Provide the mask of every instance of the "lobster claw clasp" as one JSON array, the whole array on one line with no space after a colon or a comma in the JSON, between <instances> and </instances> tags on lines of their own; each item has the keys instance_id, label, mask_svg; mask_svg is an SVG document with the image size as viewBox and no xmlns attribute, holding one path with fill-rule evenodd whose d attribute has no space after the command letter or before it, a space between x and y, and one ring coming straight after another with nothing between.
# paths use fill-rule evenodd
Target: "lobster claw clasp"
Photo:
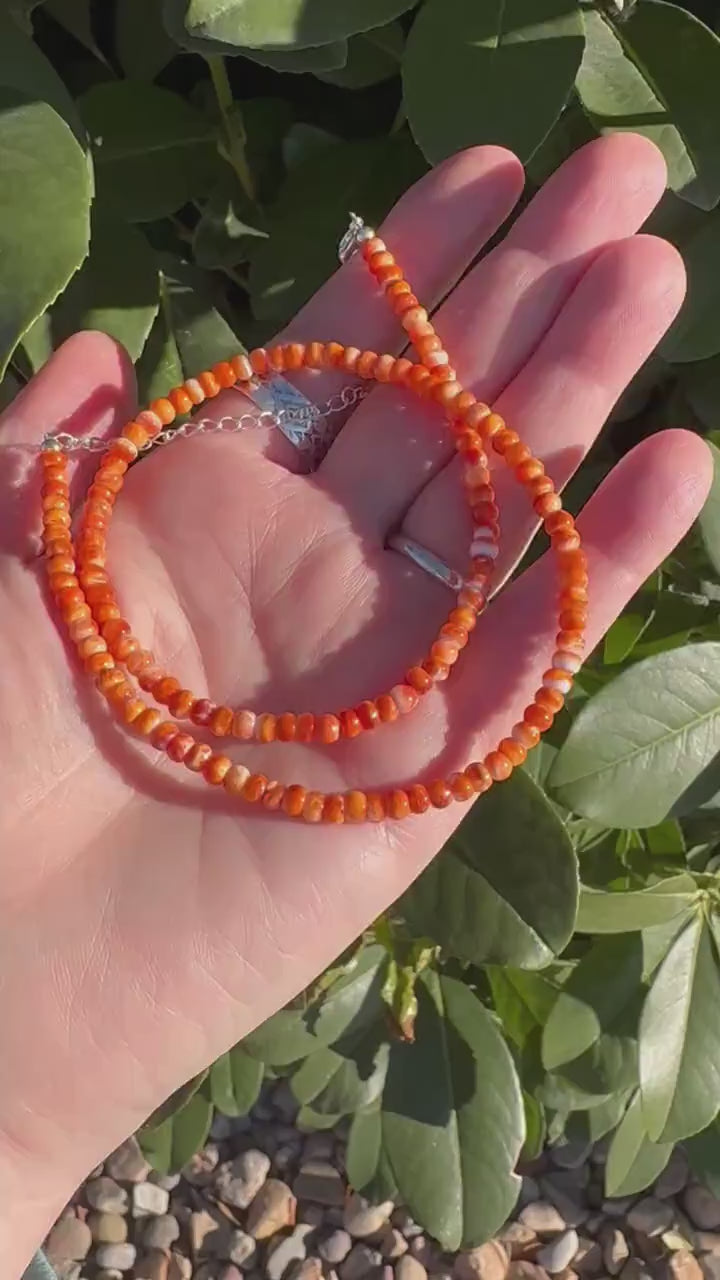
<instances>
[{"instance_id":1,"label":"lobster claw clasp","mask_svg":"<svg viewBox=\"0 0 720 1280\"><path fill-rule=\"evenodd\" d=\"M356 251L363 242L373 238L375 233L371 227L367 226L361 217L355 213L351 213L349 226L340 241L338 248L339 261L344 264Z\"/></svg>"}]
</instances>

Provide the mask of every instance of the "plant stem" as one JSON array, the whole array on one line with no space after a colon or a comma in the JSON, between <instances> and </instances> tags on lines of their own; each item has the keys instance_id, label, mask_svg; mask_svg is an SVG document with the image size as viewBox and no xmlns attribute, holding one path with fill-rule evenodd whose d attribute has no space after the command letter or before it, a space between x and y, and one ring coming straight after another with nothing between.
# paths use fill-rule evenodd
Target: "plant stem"
<instances>
[{"instance_id":1,"label":"plant stem","mask_svg":"<svg viewBox=\"0 0 720 1280\"><path fill-rule=\"evenodd\" d=\"M224 57L220 55L208 55L207 60L213 86L222 120L228 159L246 195L252 200L256 199L255 185L245 152L246 136L239 108L233 97Z\"/></svg>"}]
</instances>

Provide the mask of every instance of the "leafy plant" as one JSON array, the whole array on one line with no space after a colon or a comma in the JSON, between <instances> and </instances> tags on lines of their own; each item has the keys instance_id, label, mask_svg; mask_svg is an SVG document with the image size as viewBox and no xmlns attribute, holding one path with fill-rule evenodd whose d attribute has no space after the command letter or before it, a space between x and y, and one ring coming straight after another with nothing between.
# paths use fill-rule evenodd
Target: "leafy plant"
<instances>
[{"instance_id":1,"label":"leafy plant","mask_svg":"<svg viewBox=\"0 0 720 1280\"><path fill-rule=\"evenodd\" d=\"M643 132L660 146L668 165L668 190L647 228L675 242L688 266L689 296L674 327L626 393L568 497L576 510L632 441L680 417L720 452L720 44L712 4L603 0L230 0L221 8L200 0L17 0L0 15L0 398L5 407L69 332L94 325L121 341L134 359L143 400L284 324L334 267L334 247L350 207L378 221L417 176L459 147L482 142L511 146L526 164L531 190L590 137L625 129ZM681 1140L695 1171L716 1192L720 1181L720 477L695 531L643 587L588 662L550 738L506 784L484 797L412 889L312 988L172 1097L142 1128L142 1145L159 1170L179 1169L205 1140L215 1109L236 1117L251 1109L266 1075L287 1077L306 1128L349 1118L348 1177L368 1196L398 1196L447 1249L479 1242L498 1230L518 1195L516 1167L549 1141L609 1139L606 1194L635 1194L654 1181Z\"/></svg>"}]
</instances>

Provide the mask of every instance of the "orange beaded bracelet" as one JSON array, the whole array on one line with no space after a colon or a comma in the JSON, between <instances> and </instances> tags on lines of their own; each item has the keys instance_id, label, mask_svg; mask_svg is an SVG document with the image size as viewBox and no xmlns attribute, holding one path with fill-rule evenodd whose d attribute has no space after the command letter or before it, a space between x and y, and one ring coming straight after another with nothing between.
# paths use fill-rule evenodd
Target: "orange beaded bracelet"
<instances>
[{"instance_id":1,"label":"orange beaded bracelet","mask_svg":"<svg viewBox=\"0 0 720 1280\"><path fill-rule=\"evenodd\" d=\"M44 474L42 493L44 542L50 588L83 664L122 721L172 759L243 800L308 821L342 822L399 818L470 798L508 776L552 722L580 665L587 604L586 562L577 532L542 464L496 414L461 387L432 324L384 243L370 232L363 235L363 256L420 356L420 363L332 343L286 344L237 356L186 382L136 416L107 447L86 498L77 544L73 543L63 438L47 439L41 454ZM162 669L134 636L122 615L106 566L107 530L128 466L180 415L232 385L246 390L268 375L300 369L344 369L363 379L400 386L442 406L463 463L463 481L473 520L470 573L458 594L458 600L424 661L413 666L391 691L336 714L262 714L218 705L197 697ZM561 591L557 650L532 704L497 750L448 779L384 793L355 791L331 796L267 780L182 731L177 719L189 719L217 734L264 742L275 740L332 743L394 721L417 706L422 695L449 674L485 606L499 538L498 512L485 453L488 444L511 466L517 479L527 488L560 561ZM162 720L162 712L139 699L128 674L176 719Z\"/></svg>"}]
</instances>

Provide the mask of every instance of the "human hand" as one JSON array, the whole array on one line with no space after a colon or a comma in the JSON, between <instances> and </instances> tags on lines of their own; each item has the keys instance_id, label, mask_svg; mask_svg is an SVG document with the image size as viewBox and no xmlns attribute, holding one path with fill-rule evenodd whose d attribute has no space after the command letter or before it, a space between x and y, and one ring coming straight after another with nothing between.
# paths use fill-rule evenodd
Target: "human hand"
<instances>
[{"instance_id":1,"label":"human hand","mask_svg":"<svg viewBox=\"0 0 720 1280\"><path fill-rule=\"evenodd\" d=\"M309 983L422 870L464 814L460 805L399 824L316 828L240 807L126 737L77 670L46 601L36 548L38 480L28 449L48 428L112 436L135 409L132 371L119 348L100 334L82 334L67 342L1 419L0 580L2 585L0 747L3 772L0 967L0 1197L15 1205L12 1221L0 1226L0 1255L18 1271L80 1178L178 1086ZM392 685L427 643L448 605L450 593L384 544L396 525L461 569L470 537L451 447L438 411L380 387L353 413L316 475L295 475L295 452L276 431L203 438L156 451L130 473L113 522L110 563L135 631L186 684L219 700L266 709L328 710L354 703ZM406 195L381 229L423 302L446 297L434 318L464 385L496 404L562 487L579 464L618 396L667 328L683 297L684 273L677 252L664 242L635 235L665 188L662 157L642 138L618 134L585 147L554 175L500 244L453 289L453 283L509 212L520 192L523 172L515 158L491 146L463 153L433 171ZM553 647L553 565L542 559L502 594L483 617L455 676L403 722L333 749L280 745L246 750L266 773L328 789L387 787L447 772L490 748L522 712ZM578 520L589 562L591 646L695 519L709 486L711 466L704 444L690 433L666 432L648 439L619 464ZM382 351L400 346L397 323L357 259L335 274L282 337L344 341ZM526 497L500 467L501 577L517 562L535 525ZM211 407L218 416L248 408L238 392L226 392ZM318 402L338 386L324 373L311 386ZM82 494L95 464L80 462L73 482Z\"/></svg>"}]
</instances>

